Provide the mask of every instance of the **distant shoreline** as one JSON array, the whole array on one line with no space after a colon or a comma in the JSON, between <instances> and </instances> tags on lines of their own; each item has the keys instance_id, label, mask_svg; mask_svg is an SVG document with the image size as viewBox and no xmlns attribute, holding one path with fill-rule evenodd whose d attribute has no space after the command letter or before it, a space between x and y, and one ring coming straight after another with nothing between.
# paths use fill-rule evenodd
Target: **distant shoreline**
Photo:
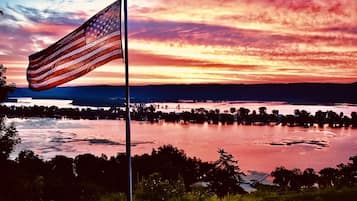
<instances>
[{"instance_id":1,"label":"distant shoreline","mask_svg":"<svg viewBox=\"0 0 357 201\"><path fill-rule=\"evenodd\" d=\"M298 106L300 105L323 106L338 106L342 105L353 106L357 106L357 103L335 102L337 103L319 102L294 102L278 101L274 101L252 100L229 100L231 101L218 100L212 101L214 100L178 100L174 101L155 101L155 103L175 103L179 104L184 103L264 103L268 102L275 103L279 103ZM113 104L107 104L88 102L84 100L75 100L65 99L51 98L49 97L45 99L51 100L55 100L72 101L71 105L75 106L86 107L125 107L125 105L120 102L120 104L118 103L117 105ZM23 98L30 98L34 100L43 100L43 98L35 97L34 98L30 97L9 97L4 101L10 103L15 103L19 100L16 99ZM135 102L131 101L131 104L150 104L154 102Z\"/></svg>"},{"instance_id":2,"label":"distant shoreline","mask_svg":"<svg viewBox=\"0 0 357 201\"><path fill-rule=\"evenodd\" d=\"M238 84L234 85L206 84L180 85L160 85L130 86L131 102L134 103L167 102L178 102L181 100L186 100L198 102L211 101L271 101L286 102L290 104L329 105L338 103L357 104L357 82L350 84L312 83L278 84L264 84L246 85ZM68 99L73 100L73 104L80 105L104 107L117 106L123 105L125 101L125 91L123 86L111 86L102 85L98 86L61 87L39 92L35 92L25 88L18 88L12 93L8 97L31 97L35 99Z\"/></svg>"},{"instance_id":3,"label":"distant shoreline","mask_svg":"<svg viewBox=\"0 0 357 201\"><path fill-rule=\"evenodd\" d=\"M144 121L155 123L162 121L176 123L189 123L202 124L206 123L210 124L233 125L231 124L246 125L279 125L286 126L310 127L317 126L322 128L326 125L332 128L357 128L357 111L352 111L350 115L340 112L339 114L333 111L322 111L320 110L313 114L303 109L302 110L296 109L293 114L280 114L279 110L274 109L271 113L267 113L267 107L263 106L259 107L257 111L242 107L238 108L232 107L228 110L222 112L218 109L207 109L203 108L191 109L191 111L171 112L169 111L165 112L158 110L155 105L146 105L144 104L131 107L131 120ZM61 118L75 119L84 119L95 120L104 119L113 120L126 118L126 112L121 107L111 107L107 109L101 108L94 109L90 108L61 108L57 106L43 106L39 105L29 106L14 106L0 105L0 117L17 118L29 118L34 117L63 119Z\"/></svg>"}]
</instances>

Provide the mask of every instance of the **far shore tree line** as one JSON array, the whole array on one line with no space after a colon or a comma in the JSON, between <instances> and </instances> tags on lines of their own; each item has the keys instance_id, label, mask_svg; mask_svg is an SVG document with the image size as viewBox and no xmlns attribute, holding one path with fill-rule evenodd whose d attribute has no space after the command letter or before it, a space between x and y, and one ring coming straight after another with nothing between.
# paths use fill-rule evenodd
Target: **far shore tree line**
<instances>
[{"instance_id":1,"label":"far shore tree line","mask_svg":"<svg viewBox=\"0 0 357 201\"><path fill-rule=\"evenodd\" d=\"M238 109L230 107L230 111L221 112L220 110L207 110L203 108L193 109L191 111L175 112L169 112L157 111L153 105L146 106L145 103L132 108L131 116L132 120L141 121L157 122L161 121L177 123L191 123L204 124L202 123L229 125L235 124L244 125L279 125L288 126L311 127L315 125L322 127L326 125L335 128L350 127L357 128L357 112L353 112L348 116L341 112L339 114L333 111L317 111L314 115L304 110L300 110L296 109L293 114L284 115L279 113L279 110L272 110L272 113L268 113L266 107L260 107L257 112L242 107ZM97 109L61 108L54 106L12 106L0 105L0 113L1 117L15 118L29 118L34 117L49 118L87 119L93 120L100 119L125 119L126 114L124 110L118 107L112 107L108 109L99 108Z\"/></svg>"}]
</instances>

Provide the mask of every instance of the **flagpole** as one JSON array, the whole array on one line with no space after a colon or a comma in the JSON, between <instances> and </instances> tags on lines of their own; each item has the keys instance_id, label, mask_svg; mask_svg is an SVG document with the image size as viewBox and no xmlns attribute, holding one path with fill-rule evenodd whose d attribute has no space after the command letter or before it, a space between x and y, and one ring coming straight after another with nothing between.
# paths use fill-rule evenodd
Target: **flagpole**
<instances>
[{"instance_id":1,"label":"flagpole","mask_svg":"<svg viewBox=\"0 0 357 201\"><path fill-rule=\"evenodd\" d=\"M132 172L131 151L131 144L130 123L130 105L129 76L129 72L128 45L128 23L127 4L127 0L124 0L124 16L125 36L124 48L125 50L125 82L126 102L126 152L128 167L128 182L127 197L127 201L132 201Z\"/></svg>"}]
</instances>

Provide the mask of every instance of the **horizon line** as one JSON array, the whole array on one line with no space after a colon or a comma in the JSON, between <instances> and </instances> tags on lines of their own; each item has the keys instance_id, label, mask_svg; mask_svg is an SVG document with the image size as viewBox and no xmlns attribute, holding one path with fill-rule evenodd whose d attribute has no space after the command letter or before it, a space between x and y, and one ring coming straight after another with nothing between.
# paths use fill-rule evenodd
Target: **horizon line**
<instances>
[{"instance_id":1,"label":"horizon line","mask_svg":"<svg viewBox=\"0 0 357 201\"><path fill-rule=\"evenodd\" d=\"M198 85L205 86L240 86L238 85L247 86L268 85L295 85L306 84L327 85L332 85L330 84L337 85L352 85L357 84L357 80L356 82L342 83L338 82L304 82L278 83L255 83L253 84L241 83L199 83L185 84L181 83L173 84L172 83L168 84L140 84L130 85L130 87L136 87L155 86L200 86ZM92 85L81 85L63 86L59 86L55 88L61 88L82 87L99 87L97 86L104 87L124 87L125 85L117 84L119 85L113 84L114 85L108 84L96 84ZM28 88L29 90L28 86L16 86L16 84L15 83L15 88Z\"/></svg>"}]
</instances>

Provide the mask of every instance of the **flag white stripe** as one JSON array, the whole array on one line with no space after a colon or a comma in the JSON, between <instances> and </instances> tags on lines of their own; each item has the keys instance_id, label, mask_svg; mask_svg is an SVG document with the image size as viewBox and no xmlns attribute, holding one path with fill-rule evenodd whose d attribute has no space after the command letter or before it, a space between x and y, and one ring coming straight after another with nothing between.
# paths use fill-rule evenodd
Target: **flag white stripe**
<instances>
[{"instance_id":1,"label":"flag white stripe","mask_svg":"<svg viewBox=\"0 0 357 201\"><path fill-rule=\"evenodd\" d=\"M83 37L80 38L64 47L58 50L52 54L41 61L37 63L30 66L32 68L36 68L51 60L55 57L62 53L68 49L72 48L73 46L77 45L82 42L85 42L85 38ZM44 66L47 66L55 62L60 58L57 58L57 59L46 65ZM36 70L38 70L37 68Z\"/></svg>"},{"instance_id":2,"label":"flag white stripe","mask_svg":"<svg viewBox=\"0 0 357 201\"><path fill-rule=\"evenodd\" d=\"M72 76L76 74L80 73L85 70L88 70L89 73L89 67L95 65L95 64L107 59L110 57L115 55L116 54L121 54L121 50L114 50L102 56L101 56L86 64L81 67L74 70L61 75L57 76L53 78L40 83L35 84L37 83L31 84L32 89L33 88L39 88L43 87L47 85L50 85L54 83Z\"/></svg>"},{"instance_id":3,"label":"flag white stripe","mask_svg":"<svg viewBox=\"0 0 357 201\"><path fill-rule=\"evenodd\" d=\"M112 37L119 36L120 36L120 31L116 31L98 40L81 47L80 48L73 51L60 57L54 61L38 69L34 70L28 69L28 74L30 75L39 73L49 69L56 63L63 59L65 59L76 54L81 52L98 44Z\"/></svg>"},{"instance_id":4,"label":"flag white stripe","mask_svg":"<svg viewBox=\"0 0 357 201\"><path fill-rule=\"evenodd\" d=\"M30 66L32 67L36 67L49 60L61 53L65 50L70 48L79 43L85 41L85 37L82 37L73 42L69 43L65 46L57 50L49 56L46 57L46 58L39 62L33 65ZM72 40L80 34L84 34L84 30L82 30L77 34L73 36L70 36L70 38L65 40L65 41L61 43L64 43L68 41L68 40ZM38 59L42 57L42 56L37 57L39 58L32 59L35 61Z\"/></svg>"},{"instance_id":5,"label":"flag white stripe","mask_svg":"<svg viewBox=\"0 0 357 201\"><path fill-rule=\"evenodd\" d=\"M56 67L52 69L47 71L44 73L36 77L29 78L28 80L30 81L34 81L41 80L47 76L51 75L52 74L57 71L70 67L79 63L93 56L94 55L119 44L117 43L119 42L115 41L111 43L109 43L107 44L84 55L76 59L65 63L61 65L55 66Z\"/></svg>"}]
</instances>

